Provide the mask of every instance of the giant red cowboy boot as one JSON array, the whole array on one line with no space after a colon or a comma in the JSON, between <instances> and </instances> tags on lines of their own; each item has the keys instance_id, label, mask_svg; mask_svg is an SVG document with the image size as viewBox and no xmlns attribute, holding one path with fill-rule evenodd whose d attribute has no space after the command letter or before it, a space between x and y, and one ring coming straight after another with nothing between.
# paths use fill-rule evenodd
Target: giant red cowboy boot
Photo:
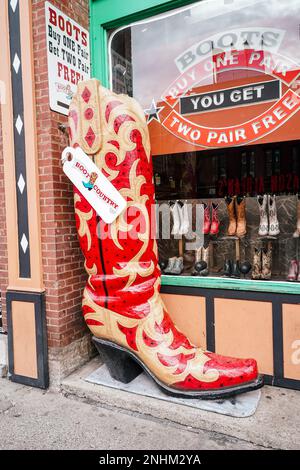
<instances>
[{"instance_id":1,"label":"giant red cowboy boot","mask_svg":"<svg viewBox=\"0 0 300 470\"><path fill-rule=\"evenodd\" d=\"M255 389L262 386L262 377L258 376L256 360L250 359L237 359L221 356L195 347L183 333L178 330L171 320L160 296L160 270L158 266L156 241L150 237L151 207L154 203L154 188L152 180L152 166L148 131L143 112L135 100L124 95L117 95L101 86L95 79L79 83L77 92L71 103L69 119L71 144L75 147L79 145L94 161L127 201L127 208L111 225L105 224L75 187L75 209L77 226L81 248L85 257L85 267L89 276L83 298L83 312L87 324L93 334L97 346L104 356L112 376L127 383L138 375L143 367L166 392L181 396L213 398ZM139 214L138 226L135 222ZM129 211L136 211L131 216Z\"/></svg>"}]
</instances>

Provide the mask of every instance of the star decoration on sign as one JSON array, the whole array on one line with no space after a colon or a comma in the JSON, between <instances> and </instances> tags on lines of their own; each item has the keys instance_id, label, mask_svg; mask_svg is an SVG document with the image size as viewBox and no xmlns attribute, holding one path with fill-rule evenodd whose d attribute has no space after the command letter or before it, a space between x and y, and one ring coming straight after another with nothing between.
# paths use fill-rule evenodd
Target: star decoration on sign
<instances>
[{"instance_id":1,"label":"star decoration on sign","mask_svg":"<svg viewBox=\"0 0 300 470\"><path fill-rule=\"evenodd\" d=\"M147 121L148 125L154 119L160 122L159 112L160 113L164 107L158 107L156 103L155 102L154 98L153 98L149 109L144 110L144 112L147 117Z\"/></svg>"}]
</instances>

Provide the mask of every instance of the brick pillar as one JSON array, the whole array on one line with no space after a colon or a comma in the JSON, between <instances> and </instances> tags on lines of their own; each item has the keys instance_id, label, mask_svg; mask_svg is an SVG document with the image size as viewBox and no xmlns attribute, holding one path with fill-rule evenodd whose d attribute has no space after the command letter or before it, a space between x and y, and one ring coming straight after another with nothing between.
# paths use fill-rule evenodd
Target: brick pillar
<instances>
[{"instance_id":1,"label":"brick pillar","mask_svg":"<svg viewBox=\"0 0 300 470\"><path fill-rule=\"evenodd\" d=\"M86 281L86 276L83 264L83 259L78 243L75 222L72 186L63 173L60 161L62 149L68 145L68 138L58 127L68 122L66 117L50 110L49 105L45 19L45 0L32 0L32 11L34 55L34 66L36 97L37 139L40 188L41 230L42 243L43 275L46 297L46 313L47 321L50 375L50 381L57 382L63 376L69 373L90 357L91 351L90 336L84 323L81 308L83 287ZM57 1L53 0L52 4L71 17L85 28L89 30L88 17L88 0Z\"/></svg>"}]
</instances>

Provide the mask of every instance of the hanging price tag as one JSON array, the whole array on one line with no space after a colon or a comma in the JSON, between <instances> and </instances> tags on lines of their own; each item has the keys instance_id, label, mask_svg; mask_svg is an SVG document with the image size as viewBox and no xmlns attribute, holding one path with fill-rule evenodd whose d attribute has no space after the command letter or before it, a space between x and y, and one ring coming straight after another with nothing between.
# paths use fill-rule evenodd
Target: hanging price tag
<instances>
[{"instance_id":1,"label":"hanging price tag","mask_svg":"<svg viewBox=\"0 0 300 470\"><path fill-rule=\"evenodd\" d=\"M119 216L126 206L126 202L119 192L97 167L89 157L84 153L82 149L78 147L75 149L71 147L66 147L62 154L63 171L94 209L97 213L105 222L110 224Z\"/></svg>"}]
</instances>

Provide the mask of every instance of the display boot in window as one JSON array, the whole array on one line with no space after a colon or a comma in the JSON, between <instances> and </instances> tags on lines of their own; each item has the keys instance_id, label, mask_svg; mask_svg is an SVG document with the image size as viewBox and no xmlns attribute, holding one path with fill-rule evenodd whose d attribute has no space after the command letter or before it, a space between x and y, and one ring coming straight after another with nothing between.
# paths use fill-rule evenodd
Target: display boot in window
<instances>
[{"instance_id":1,"label":"display boot in window","mask_svg":"<svg viewBox=\"0 0 300 470\"><path fill-rule=\"evenodd\" d=\"M210 235L217 235L219 231L220 221L219 223L218 212L218 207L219 205L215 203L212 203L211 207L212 207L211 221L210 230Z\"/></svg>"},{"instance_id":2,"label":"display boot in window","mask_svg":"<svg viewBox=\"0 0 300 470\"><path fill-rule=\"evenodd\" d=\"M227 231L228 236L234 236L236 233L237 224L235 210L235 197L226 196L225 198L225 202L226 202L229 220L229 223Z\"/></svg>"},{"instance_id":3,"label":"display boot in window","mask_svg":"<svg viewBox=\"0 0 300 470\"><path fill-rule=\"evenodd\" d=\"M235 199L235 203L236 211L237 222L236 235L240 238L244 237L246 233L246 205L245 198L241 196L237 196Z\"/></svg>"},{"instance_id":4,"label":"display boot in window","mask_svg":"<svg viewBox=\"0 0 300 470\"><path fill-rule=\"evenodd\" d=\"M232 271L232 260L228 259L226 260L225 260L224 264L223 277L231 277Z\"/></svg>"},{"instance_id":5,"label":"display boot in window","mask_svg":"<svg viewBox=\"0 0 300 470\"><path fill-rule=\"evenodd\" d=\"M205 270L207 267L206 261L205 263L202 258L203 247L199 247L196 251L195 258L195 263L194 268L192 272L192 275L195 276L200 275L201 271Z\"/></svg>"},{"instance_id":6,"label":"display boot in window","mask_svg":"<svg viewBox=\"0 0 300 470\"><path fill-rule=\"evenodd\" d=\"M232 268L231 277L234 278L240 278L241 275L240 268L239 260L236 260L232 262Z\"/></svg>"},{"instance_id":7,"label":"display boot in window","mask_svg":"<svg viewBox=\"0 0 300 470\"><path fill-rule=\"evenodd\" d=\"M294 238L299 238L300 234L300 202L299 197L298 195L297 204L297 216L296 229L293 235Z\"/></svg>"},{"instance_id":8,"label":"display boot in window","mask_svg":"<svg viewBox=\"0 0 300 470\"><path fill-rule=\"evenodd\" d=\"M290 261L288 273L287 280L290 281L295 281L298 279L299 269L299 264L297 260L295 259L294 259Z\"/></svg>"},{"instance_id":9,"label":"display boot in window","mask_svg":"<svg viewBox=\"0 0 300 470\"><path fill-rule=\"evenodd\" d=\"M164 273L167 274L171 274L174 268L177 258L178 257L171 257L173 258L169 258L168 261L167 267L164 269Z\"/></svg>"},{"instance_id":10,"label":"display boot in window","mask_svg":"<svg viewBox=\"0 0 300 470\"><path fill-rule=\"evenodd\" d=\"M261 279L262 273L262 250L260 249L255 248L254 251L253 261L252 268L252 279Z\"/></svg>"},{"instance_id":11,"label":"display boot in window","mask_svg":"<svg viewBox=\"0 0 300 470\"><path fill-rule=\"evenodd\" d=\"M267 212L268 201L268 197L265 193L265 195L258 195L257 198L257 203L258 201L260 219L259 228L258 232L259 236L267 236L269 231L269 224Z\"/></svg>"},{"instance_id":12,"label":"display boot in window","mask_svg":"<svg viewBox=\"0 0 300 470\"><path fill-rule=\"evenodd\" d=\"M271 236L276 236L280 233L279 224L277 216L276 197L275 195L269 195L268 198L268 202L269 222L269 230L268 234Z\"/></svg>"},{"instance_id":13,"label":"display boot in window","mask_svg":"<svg viewBox=\"0 0 300 470\"><path fill-rule=\"evenodd\" d=\"M183 257L177 257L172 270L171 273L172 274L176 275L180 275L183 271L184 266L183 261Z\"/></svg>"},{"instance_id":14,"label":"display boot in window","mask_svg":"<svg viewBox=\"0 0 300 470\"><path fill-rule=\"evenodd\" d=\"M178 210L180 221L179 229L178 231L178 235L185 235L188 233L189 229L189 222L188 205L186 204L179 204L178 206Z\"/></svg>"},{"instance_id":15,"label":"display boot in window","mask_svg":"<svg viewBox=\"0 0 300 470\"><path fill-rule=\"evenodd\" d=\"M172 204L170 209L171 211L173 220L172 235L178 235L180 231L181 220L180 215L179 203L177 201L173 204Z\"/></svg>"},{"instance_id":16,"label":"display boot in window","mask_svg":"<svg viewBox=\"0 0 300 470\"><path fill-rule=\"evenodd\" d=\"M204 246L202 249L202 260L205 264L206 262L206 268L202 270L201 270L199 274L202 276L207 276L209 273L210 254L210 249L209 245L205 248Z\"/></svg>"},{"instance_id":17,"label":"display boot in window","mask_svg":"<svg viewBox=\"0 0 300 470\"><path fill-rule=\"evenodd\" d=\"M115 379L129 382L144 370L165 392L184 397L218 398L258 388L262 385L262 379L258 374L256 361L252 359L240 359L224 357L195 346L173 323L159 293L161 280L158 264L156 239L151 236L150 228L154 225L153 217L154 191L149 134L143 110L134 99L124 95L118 95L104 88L96 80L80 81L71 103L69 119L71 142L74 147L81 146L93 159L98 167L103 169L113 185L127 199L127 209L111 224L106 224L102 221L77 188L74 189L76 222L80 245L84 255L88 279L83 295L83 311L85 320L94 336L93 340L103 356L111 374ZM130 221L128 210L135 206L142 219L138 233ZM86 110L93 107L94 117L88 120Z\"/></svg>"},{"instance_id":18,"label":"display boot in window","mask_svg":"<svg viewBox=\"0 0 300 470\"><path fill-rule=\"evenodd\" d=\"M271 273L272 265L272 248L271 247L262 249L262 262L261 279L268 280L271 278L272 272Z\"/></svg>"},{"instance_id":19,"label":"display boot in window","mask_svg":"<svg viewBox=\"0 0 300 470\"><path fill-rule=\"evenodd\" d=\"M209 234L210 232L211 227L210 210L209 206L205 203L204 204L204 219L203 234Z\"/></svg>"}]
</instances>

